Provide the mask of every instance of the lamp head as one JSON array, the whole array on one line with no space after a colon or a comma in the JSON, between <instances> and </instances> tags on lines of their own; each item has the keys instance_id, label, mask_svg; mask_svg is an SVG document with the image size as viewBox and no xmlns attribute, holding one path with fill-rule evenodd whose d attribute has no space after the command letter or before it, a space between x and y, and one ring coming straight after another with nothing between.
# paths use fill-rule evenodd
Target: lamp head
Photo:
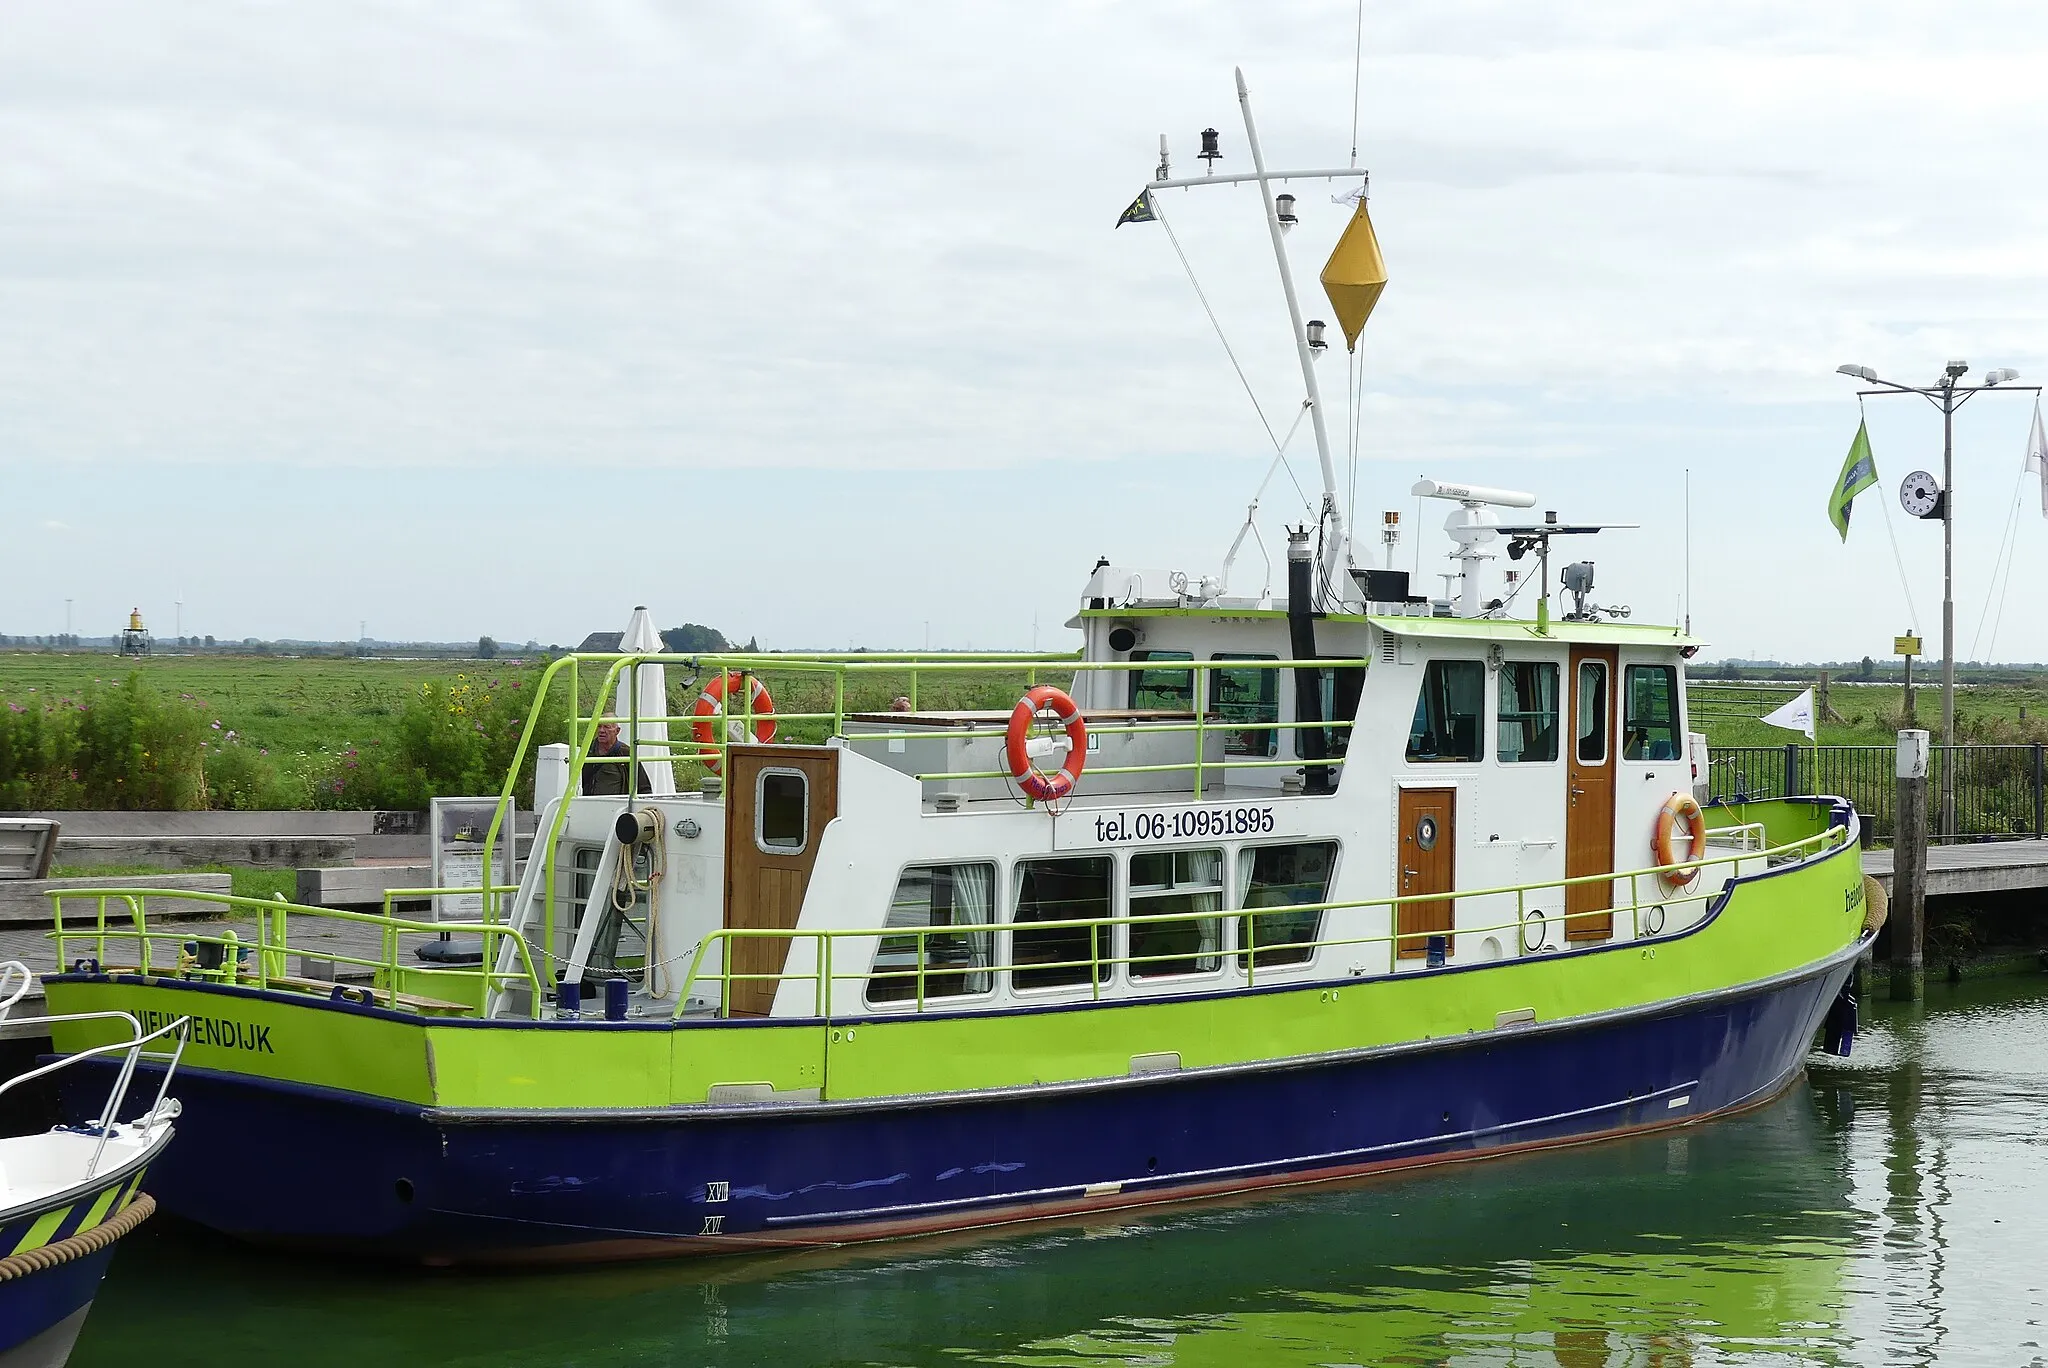
<instances>
[{"instance_id":1,"label":"lamp head","mask_svg":"<svg viewBox=\"0 0 2048 1368\"><path fill-rule=\"evenodd\" d=\"M1945 367L1945 375L1952 380L1959 378L1968 372L1970 368L1967 362L1963 360L1950 360Z\"/></svg>"},{"instance_id":2,"label":"lamp head","mask_svg":"<svg viewBox=\"0 0 2048 1368\"><path fill-rule=\"evenodd\" d=\"M2009 382L2018 378L2018 372L2012 368L2000 368L1987 373L1984 379L1985 386L1994 386L2001 383Z\"/></svg>"},{"instance_id":3,"label":"lamp head","mask_svg":"<svg viewBox=\"0 0 2048 1368\"><path fill-rule=\"evenodd\" d=\"M1875 371L1870 367L1853 364L1844 364L1837 367L1838 373L1868 382L1876 382L1878 377Z\"/></svg>"}]
</instances>

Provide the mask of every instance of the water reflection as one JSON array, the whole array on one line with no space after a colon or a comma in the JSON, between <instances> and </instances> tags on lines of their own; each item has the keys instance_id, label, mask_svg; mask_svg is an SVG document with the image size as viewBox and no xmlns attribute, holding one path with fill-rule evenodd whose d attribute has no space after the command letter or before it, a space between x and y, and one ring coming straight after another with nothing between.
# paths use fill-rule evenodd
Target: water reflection
<instances>
[{"instance_id":1,"label":"water reflection","mask_svg":"<svg viewBox=\"0 0 2048 1368\"><path fill-rule=\"evenodd\" d=\"M1539 1364L1578 1368L1624 1364L1951 1362L2025 1363L2041 1352L2043 1173L2048 994L2037 980L1948 990L1924 1014L1879 1007L1853 1061L1815 1063L1810 1083L1752 1115L1688 1132L1161 1214L787 1258L486 1278L285 1261L170 1228L146 1230L125 1247L75 1360L82 1368L135 1362L415 1364Z\"/></svg>"}]
</instances>

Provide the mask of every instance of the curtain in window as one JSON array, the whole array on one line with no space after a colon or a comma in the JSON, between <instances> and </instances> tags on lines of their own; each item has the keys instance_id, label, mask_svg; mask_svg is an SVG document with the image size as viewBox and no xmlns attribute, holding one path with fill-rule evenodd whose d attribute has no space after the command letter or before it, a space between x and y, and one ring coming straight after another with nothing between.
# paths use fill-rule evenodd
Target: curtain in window
<instances>
[{"instance_id":1,"label":"curtain in window","mask_svg":"<svg viewBox=\"0 0 2048 1368\"><path fill-rule=\"evenodd\" d=\"M975 864L953 867L953 917L956 925L982 927L990 925L992 918L994 871L992 866ZM987 971L992 961L993 936L989 933L966 936L969 961L976 971L969 976L966 991L976 993L987 991L989 984Z\"/></svg>"}]
</instances>

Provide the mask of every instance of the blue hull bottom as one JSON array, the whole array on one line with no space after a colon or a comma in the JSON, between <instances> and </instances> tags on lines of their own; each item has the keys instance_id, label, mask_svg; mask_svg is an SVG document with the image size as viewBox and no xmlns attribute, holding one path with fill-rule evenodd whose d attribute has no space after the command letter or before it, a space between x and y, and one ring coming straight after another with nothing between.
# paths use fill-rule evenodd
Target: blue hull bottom
<instances>
[{"instance_id":1,"label":"blue hull bottom","mask_svg":"<svg viewBox=\"0 0 2048 1368\"><path fill-rule=\"evenodd\" d=\"M76 1339L116 1248L110 1245L99 1251L0 1283L0 1357L0 1368L36 1368L63 1363Z\"/></svg>"},{"instance_id":2,"label":"blue hull bottom","mask_svg":"<svg viewBox=\"0 0 2048 1368\"><path fill-rule=\"evenodd\" d=\"M635 1113L457 1114L189 1069L179 1072L183 1143L157 1162L149 1185L166 1210L242 1239L444 1263L531 1262L703 1254L892 1237L1351 1176L1386 1168L1453 1161L1691 1123L1767 1100L1792 1081L1857 956L1854 948L1803 975L1645 1012L1259 1068L1197 1072L933 1102L838 1103Z\"/></svg>"}]
</instances>

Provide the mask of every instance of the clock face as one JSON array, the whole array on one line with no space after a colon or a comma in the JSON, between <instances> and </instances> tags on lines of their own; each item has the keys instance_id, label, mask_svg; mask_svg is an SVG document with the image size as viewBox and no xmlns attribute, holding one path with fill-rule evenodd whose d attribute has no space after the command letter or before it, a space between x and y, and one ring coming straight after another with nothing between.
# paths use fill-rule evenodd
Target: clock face
<instances>
[{"instance_id":1,"label":"clock face","mask_svg":"<svg viewBox=\"0 0 2048 1368\"><path fill-rule=\"evenodd\" d=\"M1936 510L1941 490L1937 482L1930 473L1923 471L1914 471L1902 478L1899 484L1899 496L1902 507L1908 514L1917 518L1926 518Z\"/></svg>"}]
</instances>

